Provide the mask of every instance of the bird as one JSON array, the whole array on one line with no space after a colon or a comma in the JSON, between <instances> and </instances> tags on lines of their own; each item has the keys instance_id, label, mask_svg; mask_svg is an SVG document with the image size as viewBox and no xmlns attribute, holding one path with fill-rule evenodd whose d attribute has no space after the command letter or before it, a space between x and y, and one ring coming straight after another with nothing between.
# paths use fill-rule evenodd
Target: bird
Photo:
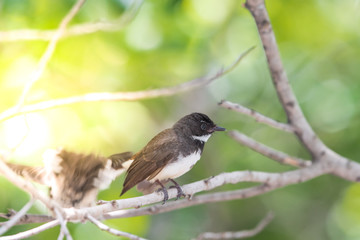
<instances>
[{"instance_id":1,"label":"bird","mask_svg":"<svg viewBox=\"0 0 360 240\"><path fill-rule=\"evenodd\" d=\"M132 157L133 153L129 152L120 153L105 157L93 154L87 154L79 153L58 148L59 149L48 149L44 152L43 157L44 166L29 166L7 162L7 164L13 171L22 176L33 181L49 187L49 197L64 208L80 208L94 206L96 202L97 195L99 191L108 188L110 184L116 177L125 172L130 165L129 159Z\"/></svg>"},{"instance_id":2,"label":"bird","mask_svg":"<svg viewBox=\"0 0 360 240\"><path fill-rule=\"evenodd\" d=\"M171 180L177 190L177 199L185 195L181 187L174 179L181 176L190 170L200 158L205 144L214 132L219 131L225 131L226 129L218 126L205 114L196 112L185 116L180 119L170 128L163 130L150 140L147 145L129 159L130 165L126 172L126 176L120 196L136 185L138 189L144 193L148 193L155 189L156 184L161 186L157 191L162 191L164 195L163 204L168 200L168 192L164 185Z\"/></svg>"}]
</instances>

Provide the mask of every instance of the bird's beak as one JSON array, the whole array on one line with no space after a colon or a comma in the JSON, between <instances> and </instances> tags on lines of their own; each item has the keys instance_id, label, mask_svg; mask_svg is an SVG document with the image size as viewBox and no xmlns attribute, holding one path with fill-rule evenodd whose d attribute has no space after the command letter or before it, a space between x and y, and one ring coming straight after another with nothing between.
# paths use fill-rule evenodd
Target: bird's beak
<instances>
[{"instance_id":1,"label":"bird's beak","mask_svg":"<svg viewBox=\"0 0 360 240\"><path fill-rule=\"evenodd\" d=\"M225 131L226 129L222 127L218 126L216 126L210 130L214 131L212 132L219 131Z\"/></svg>"}]
</instances>

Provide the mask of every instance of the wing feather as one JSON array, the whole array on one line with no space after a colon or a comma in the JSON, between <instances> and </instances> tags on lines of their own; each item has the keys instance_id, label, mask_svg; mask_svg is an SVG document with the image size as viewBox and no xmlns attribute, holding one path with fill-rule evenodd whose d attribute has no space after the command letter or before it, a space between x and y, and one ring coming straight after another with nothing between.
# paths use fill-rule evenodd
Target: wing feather
<instances>
[{"instance_id":1,"label":"wing feather","mask_svg":"<svg viewBox=\"0 0 360 240\"><path fill-rule=\"evenodd\" d=\"M128 170L121 194L122 195L127 191L136 185L144 180L150 180L156 177L156 176L165 166L169 162L174 158L177 154L175 150L176 142L177 138L175 132L171 129L166 129L157 135L139 152L133 156L134 161L133 161Z\"/></svg>"}]
</instances>

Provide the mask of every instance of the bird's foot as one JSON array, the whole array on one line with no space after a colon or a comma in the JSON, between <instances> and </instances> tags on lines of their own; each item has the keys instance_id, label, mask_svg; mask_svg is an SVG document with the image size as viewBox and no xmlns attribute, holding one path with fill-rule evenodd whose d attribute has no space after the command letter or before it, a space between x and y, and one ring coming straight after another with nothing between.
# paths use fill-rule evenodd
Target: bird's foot
<instances>
[{"instance_id":1,"label":"bird's foot","mask_svg":"<svg viewBox=\"0 0 360 240\"><path fill-rule=\"evenodd\" d=\"M161 192L159 191L163 192L164 197L162 205L163 203L163 206L168 199L169 199L168 194L168 192L165 186L158 180L157 180L154 182L161 186L161 188L160 188L155 192Z\"/></svg>"},{"instance_id":2,"label":"bird's foot","mask_svg":"<svg viewBox=\"0 0 360 240\"><path fill-rule=\"evenodd\" d=\"M172 188L176 188L177 190L177 196L176 200L177 200L182 197L186 197L186 195L183 191L181 187L177 182L172 179L169 180L174 183L174 186L169 187Z\"/></svg>"},{"instance_id":3,"label":"bird's foot","mask_svg":"<svg viewBox=\"0 0 360 240\"><path fill-rule=\"evenodd\" d=\"M164 187L162 187L157 190L155 191L158 192L162 192L164 196L164 198L162 203L164 206L165 202L170 198L168 196L168 192L166 188Z\"/></svg>"}]
</instances>

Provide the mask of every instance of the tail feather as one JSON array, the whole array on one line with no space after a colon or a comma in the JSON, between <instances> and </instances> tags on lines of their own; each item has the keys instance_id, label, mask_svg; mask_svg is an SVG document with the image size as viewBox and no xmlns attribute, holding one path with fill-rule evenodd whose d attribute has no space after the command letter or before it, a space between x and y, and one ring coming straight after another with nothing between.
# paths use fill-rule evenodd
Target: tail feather
<instances>
[{"instance_id":1,"label":"tail feather","mask_svg":"<svg viewBox=\"0 0 360 240\"><path fill-rule=\"evenodd\" d=\"M124 164L124 163L132 158L133 154L132 152L122 152L124 153L120 153L114 154L108 157L112 162L112 168L117 169L123 168L127 168L126 164Z\"/></svg>"},{"instance_id":2,"label":"tail feather","mask_svg":"<svg viewBox=\"0 0 360 240\"><path fill-rule=\"evenodd\" d=\"M39 166L35 167L12 163L6 163L15 173L26 178L30 178L31 180L44 185L47 185L45 178L45 170L44 168Z\"/></svg>"},{"instance_id":3,"label":"tail feather","mask_svg":"<svg viewBox=\"0 0 360 240\"><path fill-rule=\"evenodd\" d=\"M128 186L124 187L123 188L120 194L120 197L128 191L131 187L126 187Z\"/></svg>"}]
</instances>

